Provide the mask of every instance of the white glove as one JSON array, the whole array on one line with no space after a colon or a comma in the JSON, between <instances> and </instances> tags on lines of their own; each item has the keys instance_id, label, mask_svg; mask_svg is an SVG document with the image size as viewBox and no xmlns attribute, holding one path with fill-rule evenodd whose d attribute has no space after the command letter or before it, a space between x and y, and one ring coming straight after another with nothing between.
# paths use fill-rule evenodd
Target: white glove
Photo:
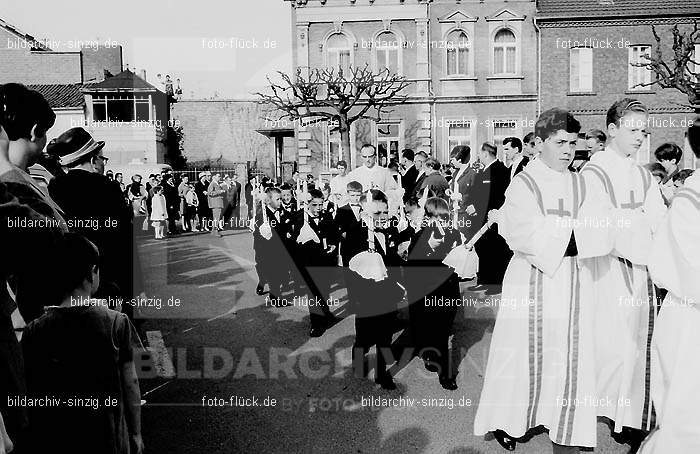
<instances>
[{"instance_id":1,"label":"white glove","mask_svg":"<svg viewBox=\"0 0 700 454\"><path fill-rule=\"evenodd\" d=\"M259 229L260 234L264 239L269 240L271 239L272 235L272 231L269 223L267 222L261 225Z\"/></svg>"}]
</instances>

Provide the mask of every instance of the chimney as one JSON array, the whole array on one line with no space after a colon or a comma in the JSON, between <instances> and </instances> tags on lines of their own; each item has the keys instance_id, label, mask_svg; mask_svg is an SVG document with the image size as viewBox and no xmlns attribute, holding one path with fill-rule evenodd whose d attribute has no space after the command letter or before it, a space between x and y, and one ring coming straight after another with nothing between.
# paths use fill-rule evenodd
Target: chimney
<instances>
[{"instance_id":1,"label":"chimney","mask_svg":"<svg viewBox=\"0 0 700 454\"><path fill-rule=\"evenodd\" d=\"M140 76L144 81L148 80L146 78L146 70L144 69L143 68L140 72Z\"/></svg>"}]
</instances>

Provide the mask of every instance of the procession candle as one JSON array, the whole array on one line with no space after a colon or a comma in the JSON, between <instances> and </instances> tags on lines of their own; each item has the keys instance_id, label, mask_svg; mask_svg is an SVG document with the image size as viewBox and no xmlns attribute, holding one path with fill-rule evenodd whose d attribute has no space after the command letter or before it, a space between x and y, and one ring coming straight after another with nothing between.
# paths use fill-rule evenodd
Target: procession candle
<instances>
[{"instance_id":1,"label":"procession candle","mask_svg":"<svg viewBox=\"0 0 700 454\"><path fill-rule=\"evenodd\" d=\"M404 187L402 185L402 177L400 172L397 173L398 177L398 184L399 188L400 188Z\"/></svg>"},{"instance_id":2,"label":"procession candle","mask_svg":"<svg viewBox=\"0 0 700 454\"><path fill-rule=\"evenodd\" d=\"M268 223L267 211L266 208L265 204L261 201L261 206L263 221L263 223Z\"/></svg>"},{"instance_id":3,"label":"procession candle","mask_svg":"<svg viewBox=\"0 0 700 454\"><path fill-rule=\"evenodd\" d=\"M308 223L308 213L306 209L304 209L304 222L305 224Z\"/></svg>"},{"instance_id":4,"label":"procession candle","mask_svg":"<svg viewBox=\"0 0 700 454\"><path fill-rule=\"evenodd\" d=\"M303 190L304 198L303 196L304 202L304 206L307 206L308 204L307 195L308 197L308 184L306 180L304 180L303 183Z\"/></svg>"},{"instance_id":5,"label":"procession candle","mask_svg":"<svg viewBox=\"0 0 700 454\"><path fill-rule=\"evenodd\" d=\"M374 251L374 224L373 219L371 216L367 218L368 224L368 246L370 251Z\"/></svg>"}]
</instances>

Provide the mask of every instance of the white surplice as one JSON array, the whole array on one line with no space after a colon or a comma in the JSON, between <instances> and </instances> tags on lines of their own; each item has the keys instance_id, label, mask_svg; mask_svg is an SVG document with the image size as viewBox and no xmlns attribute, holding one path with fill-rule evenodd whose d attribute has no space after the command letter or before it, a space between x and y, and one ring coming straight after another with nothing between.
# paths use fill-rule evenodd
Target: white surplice
<instances>
[{"instance_id":1,"label":"white surplice","mask_svg":"<svg viewBox=\"0 0 700 454\"><path fill-rule=\"evenodd\" d=\"M673 199L667 218L655 236L649 259L648 267L654 281L660 286L668 290L657 320L652 343L653 353L652 357L651 394L657 414L657 428L645 441L640 453L646 454L687 453L700 453L700 362L697 357L700 350L700 173L687 178L684 186Z\"/></svg>"},{"instance_id":2,"label":"white surplice","mask_svg":"<svg viewBox=\"0 0 700 454\"><path fill-rule=\"evenodd\" d=\"M620 432L623 426L650 431L655 419L650 394L651 338L657 313L656 293L647 269L647 261L653 235L665 215L666 209L656 181L648 171L628 157L624 157L609 147L593 156L580 173L585 179L588 194L605 209L612 224L613 249L611 254L594 260L593 276L595 284L596 369L597 395L609 404L599 406L599 415L615 421L614 430Z\"/></svg>"},{"instance_id":3,"label":"white surplice","mask_svg":"<svg viewBox=\"0 0 700 454\"><path fill-rule=\"evenodd\" d=\"M385 193L390 190L396 189L398 185L391 176L387 168L375 164L371 169L364 166L357 167L347 175L348 181L357 181L361 183L365 192L371 189L376 188Z\"/></svg>"},{"instance_id":4,"label":"white surplice","mask_svg":"<svg viewBox=\"0 0 700 454\"><path fill-rule=\"evenodd\" d=\"M506 200L500 211L499 231L514 253L506 271L500 305L492 338L483 387L474 425L476 436L499 428L514 437L522 437L529 429L541 426L548 428L550 439L557 444L592 447L596 445L596 414L592 285L589 265L592 257L609 253L606 242L585 231L597 228L596 223L602 221L594 216L588 219L595 211L584 199L583 179L577 173L552 171L542 160L535 160L516 176L506 192ZM564 256L574 231L579 256Z\"/></svg>"}]
</instances>

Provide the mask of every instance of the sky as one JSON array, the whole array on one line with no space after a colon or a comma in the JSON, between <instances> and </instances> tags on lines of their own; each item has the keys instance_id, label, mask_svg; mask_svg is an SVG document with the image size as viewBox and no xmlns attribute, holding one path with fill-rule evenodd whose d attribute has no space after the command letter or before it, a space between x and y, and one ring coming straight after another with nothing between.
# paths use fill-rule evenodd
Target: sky
<instances>
[{"instance_id":1,"label":"sky","mask_svg":"<svg viewBox=\"0 0 700 454\"><path fill-rule=\"evenodd\" d=\"M184 98L223 98L252 99L251 93L263 89L266 83L265 76L279 71L290 72L292 64L291 43L292 35L290 2L282 0L63 0L33 0L29 2L21 0L0 0L0 18L47 44L55 51L75 51L81 43L87 46L119 44L123 46L123 61L133 70L145 69L149 83L157 83L156 74L170 74L173 80L180 78Z\"/></svg>"}]
</instances>

